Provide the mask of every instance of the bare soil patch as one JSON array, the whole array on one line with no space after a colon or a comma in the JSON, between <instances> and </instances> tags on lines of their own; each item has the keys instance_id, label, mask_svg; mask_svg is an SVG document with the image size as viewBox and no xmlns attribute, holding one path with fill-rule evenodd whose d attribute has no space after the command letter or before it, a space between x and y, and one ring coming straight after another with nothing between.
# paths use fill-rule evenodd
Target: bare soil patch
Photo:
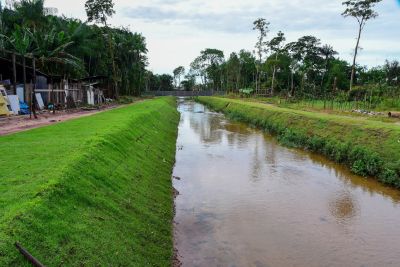
<instances>
[{"instance_id":1,"label":"bare soil patch","mask_svg":"<svg viewBox=\"0 0 400 267\"><path fill-rule=\"evenodd\" d=\"M58 111L54 114L50 111L41 111L38 115L37 119L32 118L28 115L3 117L0 117L0 136L7 135L35 128L37 128L69 120L93 115L97 113L102 112L120 107L122 107L118 105L108 105L110 106L105 106L98 109L90 110L86 110L78 109Z\"/></svg>"}]
</instances>

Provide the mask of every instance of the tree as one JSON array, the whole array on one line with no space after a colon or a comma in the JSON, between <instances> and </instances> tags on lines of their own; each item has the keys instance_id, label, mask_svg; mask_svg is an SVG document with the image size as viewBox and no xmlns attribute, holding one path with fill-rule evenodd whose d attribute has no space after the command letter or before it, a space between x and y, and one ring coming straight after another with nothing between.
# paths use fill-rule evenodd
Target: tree
<instances>
[{"instance_id":1,"label":"tree","mask_svg":"<svg viewBox=\"0 0 400 267\"><path fill-rule=\"evenodd\" d=\"M325 62L325 66L323 70L322 69L321 88L322 92L323 90L324 106L324 110L326 107L326 99L327 101L326 92L326 88L324 85L324 81L325 76L328 72L329 64L329 60L333 58L333 56L337 54L337 53L333 48L332 46L328 45L324 45L318 50L320 50L320 54L324 57Z\"/></svg>"},{"instance_id":2,"label":"tree","mask_svg":"<svg viewBox=\"0 0 400 267\"><path fill-rule=\"evenodd\" d=\"M20 16L22 18L23 24L27 26L34 31L35 33L37 28L41 26L45 21L44 16L45 18L45 15L44 0L20 0L22 1L14 2L14 7L16 11Z\"/></svg>"},{"instance_id":3,"label":"tree","mask_svg":"<svg viewBox=\"0 0 400 267\"><path fill-rule=\"evenodd\" d=\"M205 68L205 71L207 78L212 80L213 90L216 89L220 88L222 79L221 80L222 77L220 65L224 62L224 55L223 51L216 49L212 49L208 48L200 52L201 53L200 58L203 63L203 67Z\"/></svg>"},{"instance_id":4,"label":"tree","mask_svg":"<svg viewBox=\"0 0 400 267\"><path fill-rule=\"evenodd\" d=\"M176 88L180 88L181 82L181 75L182 77L185 73L185 68L182 66L180 66L175 69L174 70L173 72L174 76L175 86Z\"/></svg>"},{"instance_id":5,"label":"tree","mask_svg":"<svg viewBox=\"0 0 400 267\"><path fill-rule=\"evenodd\" d=\"M88 22L94 22L104 24L102 25L107 26L107 23L108 17L112 17L113 14L115 14L113 0L87 0L85 4L85 7L88 19Z\"/></svg>"},{"instance_id":6,"label":"tree","mask_svg":"<svg viewBox=\"0 0 400 267\"><path fill-rule=\"evenodd\" d=\"M400 85L400 66L399 61L395 60L391 62L387 60L386 60L385 64L383 69L384 69L386 76L388 86L389 85L394 85L392 86Z\"/></svg>"},{"instance_id":7,"label":"tree","mask_svg":"<svg viewBox=\"0 0 400 267\"><path fill-rule=\"evenodd\" d=\"M325 68L324 68L322 77L321 82L321 88L323 85L325 76L328 72L329 62L329 60L333 58L333 56L338 54L333 48L332 46L326 44L320 48L320 54L324 57L325 63Z\"/></svg>"},{"instance_id":8,"label":"tree","mask_svg":"<svg viewBox=\"0 0 400 267\"><path fill-rule=\"evenodd\" d=\"M315 83L317 79L320 72L321 67L323 60L320 56L320 40L313 36L304 36L299 38L297 42L288 43L285 48L292 57L293 61L291 65L293 70L300 73L301 79L301 83L302 93L306 93L305 89L306 85L311 85L313 89L317 86ZM294 92L294 86L292 86L292 92Z\"/></svg>"},{"instance_id":9,"label":"tree","mask_svg":"<svg viewBox=\"0 0 400 267\"><path fill-rule=\"evenodd\" d=\"M234 89L237 93L240 88L239 87L241 73L242 63L238 56L235 52L232 52L226 64L226 79L228 91Z\"/></svg>"},{"instance_id":10,"label":"tree","mask_svg":"<svg viewBox=\"0 0 400 267\"><path fill-rule=\"evenodd\" d=\"M181 83L185 91L192 91L194 88L196 84L196 77L190 73L185 76L185 80Z\"/></svg>"},{"instance_id":11,"label":"tree","mask_svg":"<svg viewBox=\"0 0 400 267\"><path fill-rule=\"evenodd\" d=\"M276 37L274 37L270 42L269 40L268 45L270 49L275 55L275 61L273 65L272 83L271 86L271 93L272 97L274 95L275 79L277 68L279 53L280 55L282 48L283 50L283 43L284 43L286 39L283 32L279 31Z\"/></svg>"},{"instance_id":12,"label":"tree","mask_svg":"<svg viewBox=\"0 0 400 267\"><path fill-rule=\"evenodd\" d=\"M0 29L0 48L12 53L3 53L4 57L12 56L13 62L18 63L18 59L22 57L22 66L26 58L20 56L36 57L35 64L42 72L52 75L79 80L88 76L106 76L110 82L104 81L105 83L110 84L121 93L131 95L139 95L141 90L145 88L147 74L146 67L148 63L146 55L147 51L145 38L140 34L134 33L125 28L101 27L105 25L88 24L76 19L56 16L43 7L43 1L35 0L9 0L10 4L0 11L1 22ZM26 63L33 67L33 63L28 58Z\"/></svg>"},{"instance_id":13,"label":"tree","mask_svg":"<svg viewBox=\"0 0 400 267\"><path fill-rule=\"evenodd\" d=\"M241 84L239 87L245 88L249 88L254 86L255 82L256 64L256 59L253 54L249 51L244 50L240 50L239 55L239 59L241 66L241 71L240 69L241 77Z\"/></svg>"},{"instance_id":14,"label":"tree","mask_svg":"<svg viewBox=\"0 0 400 267\"><path fill-rule=\"evenodd\" d=\"M112 0L86 0L85 7L88 19L88 22L93 22L100 23L104 25L105 31L107 28L107 22L108 18L115 14L114 8L114 4ZM109 30L107 35L108 39L110 58L112 63L113 75L115 95L118 99L119 94L118 89L118 83L117 74L114 51L113 42L112 32Z\"/></svg>"},{"instance_id":15,"label":"tree","mask_svg":"<svg viewBox=\"0 0 400 267\"><path fill-rule=\"evenodd\" d=\"M191 62L190 66L190 70L189 72L192 76L197 77L199 77L201 81L203 86L206 86L207 81L206 70L206 66L204 60L201 56L196 57L193 62Z\"/></svg>"},{"instance_id":16,"label":"tree","mask_svg":"<svg viewBox=\"0 0 400 267\"><path fill-rule=\"evenodd\" d=\"M163 74L161 75L160 76L160 86L161 90L166 91L172 91L174 87L173 86L173 77L171 75L167 74Z\"/></svg>"},{"instance_id":17,"label":"tree","mask_svg":"<svg viewBox=\"0 0 400 267\"><path fill-rule=\"evenodd\" d=\"M254 27L252 29L258 31L259 35L255 46L256 50L256 53L258 57L256 79L256 91L260 89L261 77L260 72L264 54L266 54L268 50L267 49L267 43L265 42L265 38L266 38L269 31L269 27L270 23L265 20L267 19L261 18L260 18L253 22Z\"/></svg>"},{"instance_id":18,"label":"tree","mask_svg":"<svg viewBox=\"0 0 400 267\"><path fill-rule=\"evenodd\" d=\"M3 50L5 48L4 43L4 38L3 36L5 32L4 30L3 19L3 12L2 3L0 0L0 49Z\"/></svg>"},{"instance_id":19,"label":"tree","mask_svg":"<svg viewBox=\"0 0 400 267\"><path fill-rule=\"evenodd\" d=\"M353 59L352 70L350 80L350 90L352 90L353 85L354 81L356 66L356 61L358 53L361 36L363 30L367 22L368 21L377 17L378 13L375 11L373 9L376 4L383 0L350 0L342 3L346 8L342 15L345 17L352 17L356 19L358 23L358 35Z\"/></svg>"}]
</instances>

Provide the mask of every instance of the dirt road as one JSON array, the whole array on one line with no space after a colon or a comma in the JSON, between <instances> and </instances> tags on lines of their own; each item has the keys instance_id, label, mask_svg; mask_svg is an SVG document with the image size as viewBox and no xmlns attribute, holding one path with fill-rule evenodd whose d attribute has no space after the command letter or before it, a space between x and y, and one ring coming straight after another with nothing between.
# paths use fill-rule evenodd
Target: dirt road
<instances>
[{"instance_id":1,"label":"dirt road","mask_svg":"<svg viewBox=\"0 0 400 267\"><path fill-rule=\"evenodd\" d=\"M116 108L120 107L122 106L113 105L101 109L95 110L86 111L79 109L74 110L70 111L57 111L55 115L50 112L43 112L40 114L38 114L38 119L30 119L30 115L4 117L0 118L0 136L7 135L18 132L25 131L31 129L45 126L81 117L90 116L94 114Z\"/></svg>"}]
</instances>

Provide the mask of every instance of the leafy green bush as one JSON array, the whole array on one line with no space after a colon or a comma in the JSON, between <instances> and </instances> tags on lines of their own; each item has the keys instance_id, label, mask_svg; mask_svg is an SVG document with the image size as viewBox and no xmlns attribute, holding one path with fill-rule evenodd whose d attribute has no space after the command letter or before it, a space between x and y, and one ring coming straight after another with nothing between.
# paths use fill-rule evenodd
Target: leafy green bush
<instances>
[{"instance_id":1,"label":"leafy green bush","mask_svg":"<svg viewBox=\"0 0 400 267\"><path fill-rule=\"evenodd\" d=\"M136 101L136 98L132 96L120 96L117 101L120 104L130 104Z\"/></svg>"},{"instance_id":2,"label":"leafy green bush","mask_svg":"<svg viewBox=\"0 0 400 267\"><path fill-rule=\"evenodd\" d=\"M242 88L244 89L240 89L239 92L242 96L247 96L247 97L252 95L254 93L254 89L252 88Z\"/></svg>"},{"instance_id":3,"label":"leafy green bush","mask_svg":"<svg viewBox=\"0 0 400 267\"><path fill-rule=\"evenodd\" d=\"M389 169L385 169L378 178L379 178L380 181L388 185L395 186L393 187L400 188L400 180L399 176L396 171Z\"/></svg>"}]
</instances>

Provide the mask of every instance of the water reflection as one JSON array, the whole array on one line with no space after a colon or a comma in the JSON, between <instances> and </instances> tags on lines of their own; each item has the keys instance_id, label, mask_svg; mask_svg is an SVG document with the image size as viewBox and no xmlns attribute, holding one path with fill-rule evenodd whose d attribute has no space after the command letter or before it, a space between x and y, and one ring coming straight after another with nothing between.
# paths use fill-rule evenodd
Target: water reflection
<instances>
[{"instance_id":1,"label":"water reflection","mask_svg":"<svg viewBox=\"0 0 400 267\"><path fill-rule=\"evenodd\" d=\"M182 178L173 184L180 193L176 200L176 216L175 241L184 266L400 266L400 256L396 250L400 245L400 196L399 191L384 187L374 181L353 175L344 168L327 160L323 157L295 149L288 149L281 146L272 138L257 130L240 123L231 122L225 119L223 115L212 112L203 106L189 101L181 101L179 107L182 117L179 128L178 145L174 175Z\"/></svg>"}]
</instances>

